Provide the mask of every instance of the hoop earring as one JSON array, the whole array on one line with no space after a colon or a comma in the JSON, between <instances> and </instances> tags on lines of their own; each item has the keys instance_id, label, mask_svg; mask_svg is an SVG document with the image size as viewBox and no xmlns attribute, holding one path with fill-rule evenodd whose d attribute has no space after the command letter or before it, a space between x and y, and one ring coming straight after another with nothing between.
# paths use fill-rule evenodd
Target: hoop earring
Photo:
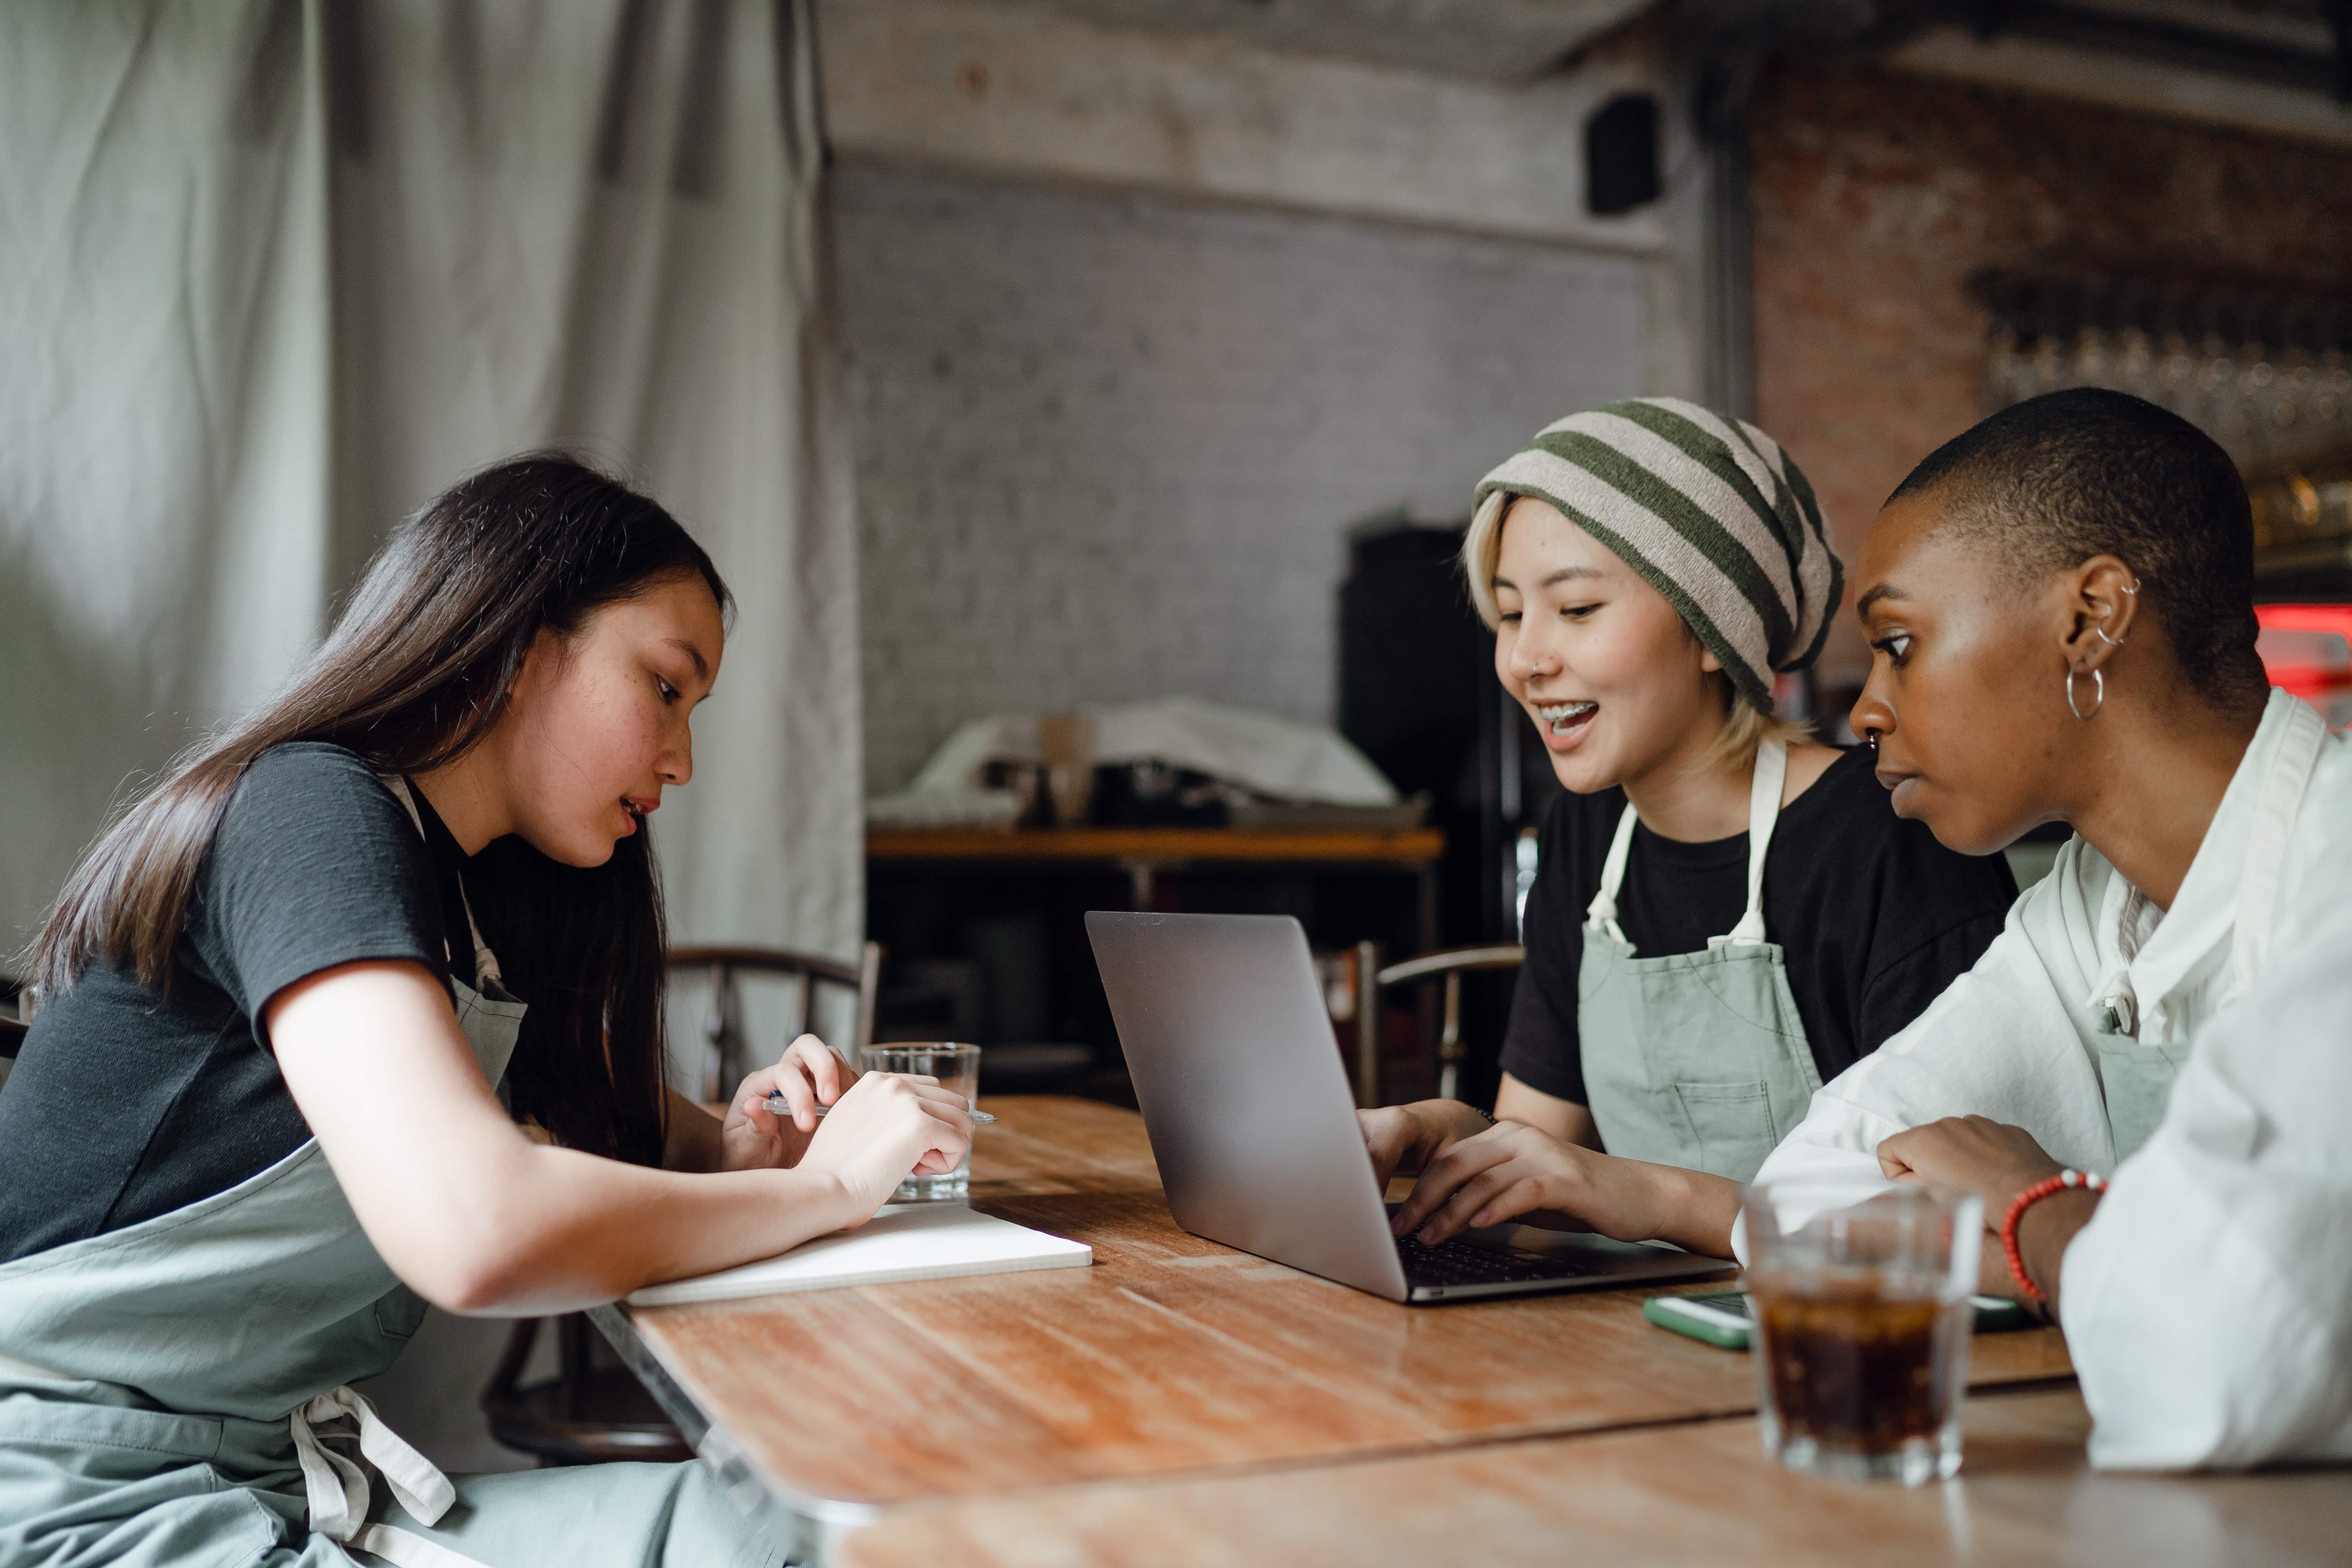
<instances>
[{"instance_id":1,"label":"hoop earring","mask_svg":"<svg viewBox=\"0 0 2352 1568\"><path fill-rule=\"evenodd\" d=\"M2094 626L2090 629L2112 648L2119 648L2128 642L2128 633L2125 638L2118 639L2109 637L2101 626Z\"/></svg>"},{"instance_id":2,"label":"hoop earring","mask_svg":"<svg viewBox=\"0 0 2352 1568\"><path fill-rule=\"evenodd\" d=\"M2090 712L2084 713L2076 704L2074 682L2080 672L2070 668L2066 674L2064 687L2066 701L2070 710L2080 721L2087 721L2098 715L2104 705L2104 672L2095 668L2090 671L2094 678L2095 700Z\"/></svg>"}]
</instances>

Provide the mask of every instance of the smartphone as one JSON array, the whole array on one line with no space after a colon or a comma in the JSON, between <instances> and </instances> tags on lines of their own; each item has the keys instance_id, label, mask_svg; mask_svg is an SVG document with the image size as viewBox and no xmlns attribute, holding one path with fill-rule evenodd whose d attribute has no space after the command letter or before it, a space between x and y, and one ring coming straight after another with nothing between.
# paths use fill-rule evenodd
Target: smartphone
<instances>
[{"instance_id":1,"label":"smartphone","mask_svg":"<svg viewBox=\"0 0 2352 1568\"><path fill-rule=\"evenodd\" d=\"M1651 1298L1643 1301L1643 1316L1653 1324L1725 1349L1748 1350L1752 1321L1746 1296L1738 1290ZM2021 1302L1978 1294L1970 1299L1975 1310L1973 1329L1977 1332L2002 1331L2032 1326L2037 1320Z\"/></svg>"}]
</instances>

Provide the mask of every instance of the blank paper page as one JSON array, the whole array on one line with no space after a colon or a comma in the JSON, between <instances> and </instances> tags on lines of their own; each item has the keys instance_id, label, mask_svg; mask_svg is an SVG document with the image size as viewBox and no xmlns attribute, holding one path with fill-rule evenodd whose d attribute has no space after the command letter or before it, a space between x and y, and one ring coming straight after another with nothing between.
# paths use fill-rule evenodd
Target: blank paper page
<instances>
[{"instance_id":1,"label":"blank paper page","mask_svg":"<svg viewBox=\"0 0 2352 1568\"><path fill-rule=\"evenodd\" d=\"M1091 1265L1091 1247L1008 1222L954 1203L887 1205L860 1229L815 1238L779 1256L699 1277L644 1288L626 1297L628 1305L645 1307L895 1281Z\"/></svg>"}]
</instances>

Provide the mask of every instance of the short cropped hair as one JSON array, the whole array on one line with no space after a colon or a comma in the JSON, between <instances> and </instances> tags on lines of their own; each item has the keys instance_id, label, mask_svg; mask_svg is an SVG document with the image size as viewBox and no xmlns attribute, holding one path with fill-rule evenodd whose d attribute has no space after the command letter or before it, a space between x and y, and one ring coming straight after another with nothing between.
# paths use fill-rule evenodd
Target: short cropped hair
<instances>
[{"instance_id":1,"label":"short cropped hair","mask_svg":"<svg viewBox=\"0 0 2352 1568\"><path fill-rule=\"evenodd\" d=\"M2143 607L2154 611L2187 681L2206 699L2226 708L2258 699L2267 683L2254 644L2252 534L2249 497L2236 468L2220 446L2189 421L2148 401L2111 389L2078 388L2046 394L1997 413L1928 455L1889 497L1889 503L1935 491L1946 497L1958 527L1997 550L2019 582L2032 582L2103 553L2122 559L2138 576Z\"/></svg>"}]
</instances>

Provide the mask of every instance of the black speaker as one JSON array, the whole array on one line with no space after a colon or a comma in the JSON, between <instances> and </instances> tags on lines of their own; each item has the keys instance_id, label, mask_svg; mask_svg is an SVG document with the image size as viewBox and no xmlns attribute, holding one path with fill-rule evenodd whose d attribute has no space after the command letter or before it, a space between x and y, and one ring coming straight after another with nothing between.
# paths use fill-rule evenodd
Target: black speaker
<instances>
[{"instance_id":1,"label":"black speaker","mask_svg":"<svg viewBox=\"0 0 2352 1568\"><path fill-rule=\"evenodd\" d=\"M1659 106L1655 98L1647 94L1622 94L1610 100L1589 119L1585 127L1586 205L1594 216L1622 216L1657 199L1661 193L1659 149Z\"/></svg>"}]
</instances>

